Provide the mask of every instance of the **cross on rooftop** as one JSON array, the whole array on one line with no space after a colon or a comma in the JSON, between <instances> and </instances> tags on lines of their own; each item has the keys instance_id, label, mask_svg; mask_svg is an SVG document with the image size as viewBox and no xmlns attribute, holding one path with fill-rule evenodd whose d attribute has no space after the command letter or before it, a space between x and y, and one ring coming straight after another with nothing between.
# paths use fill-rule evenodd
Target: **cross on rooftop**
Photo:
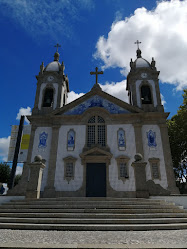
<instances>
[{"instance_id":1,"label":"cross on rooftop","mask_svg":"<svg viewBox=\"0 0 187 249\"><path fill-rule=\"evenodd\" d=\"M134 43L137 44L138 50L139 48L139 44L140 44L142 43L138 40Z\"/></svg>"},{"instance_id":2,"label":"cross on rooftop","mask_svg":"<svg viewBox=\"0 0 187 249\"><path fill-rule=\"evenodd\" d=\"M95 68L96 71L94 72L90 72L91 75L94 75L95 73L96 77L96 84L98 84L98 74L103 74L103 71L98 72L100 71L98 71L98 67Z\"/></svg>"},{"instance_id":3,"label":"cross on rooftop","mask_svg":"<svg viewBox=\"0 0 187 249\"><path fill-rule=\"evenodd\" d=\"M57 48L56 52L58 52L58 48L61 47L61 45L57 43L54 47L56 47Z\"/></svg>"}]
</instances>

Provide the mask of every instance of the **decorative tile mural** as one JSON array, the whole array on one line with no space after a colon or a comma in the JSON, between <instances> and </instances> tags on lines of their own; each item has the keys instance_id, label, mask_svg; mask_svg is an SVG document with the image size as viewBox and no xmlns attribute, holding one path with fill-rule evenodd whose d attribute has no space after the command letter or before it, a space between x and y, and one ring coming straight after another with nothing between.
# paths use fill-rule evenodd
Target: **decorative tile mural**
<instances>
[{"instance_id":1,"label":"decorative tile mural","mask_svg":"<svg viewBox=\"0 0 187 249\"><path fill-rule=\"evenodd\" d=\"M126 113L130 113L129 111L123 108L122 108L115 104L97 95L96 95L85 101L79 105L64 113L66 115L79 115L86 111L88 108L97 107L101 107L107 110L109 113L114 114Z\"/></svg>"},{"instance_id":2,"label":"decorative tile mural","mask_svg":"<svg viewBox=\"0 0 187 249\"><path fill-rule=\"evenodd\" d=\"M120 150L125 150L126 146L125 139L125 131L123 129L119 129L117 133L118 148Z\"/></svg>"},{"instance_id":3,"label":"decorative tile mural","mask_svg":"<svg viewBox=\"0 0 187 249\"><path fill-rule=\"evenodd\" d=\"M47 146L47 142L48 134L44 132L43 132L39 134L39 143L38 148L46 148Z\"/></svg>"},{"instance_id":4,"label":"decorative tile mural","mask_svg":"<svg viewBox=\"0 0 187 249\"><path fill-rule=\"evenodd\" d=\"M67 137L67 149L70 150L74 150L75 144L75 131L71 129L72 130L69 130Z\"/></svg>"},{"instance_id":5,"label":"decorative tile mural","mask_svg":"<svg viewBox=\"0 0 187 249\"><path fill-rule=\"evenodd\" d=\"M153 147L154 148L157 146L156 141L156 133L151 130L150 129L147 133L148 145L149 147Z\"/></svg>"}]
</instances>

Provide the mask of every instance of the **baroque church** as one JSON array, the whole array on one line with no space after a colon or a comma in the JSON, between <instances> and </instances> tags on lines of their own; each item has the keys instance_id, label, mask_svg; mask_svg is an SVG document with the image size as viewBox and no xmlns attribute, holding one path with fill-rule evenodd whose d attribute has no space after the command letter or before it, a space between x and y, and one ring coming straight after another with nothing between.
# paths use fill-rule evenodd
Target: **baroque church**
<instances>
[{"instance_id":1,"label":"baroque church","mask_svg":"<svg viewBox=\"0 0 187 249\"><path fill-rule=\"evenodd\" d=\"M41 181L41 197L141 197L147 197L151 195L167 195L177 193L171 157L166 121L169 114L165 112L161 101L158 76L159 72L155 66L155 59L149 62L142 57L139 47L136 52L137 56L136 61L130 60L130 71L127 77L127 88L129 99L129 104L103 91L97 81L98 74L102 73L97 69L91 73L96 75L96 82L90 92L68 104L69 81L65 73L64 62L60 63L58 49L54 56L54 60L45 67L43 63L37 76L37 86L34 107L31 114L28 118L32 126L27 160L24 164L22 178L19 184L11 191L15 194L25 195L26 187L30 179L29 166L36 156L40 155L45 166Z\"/></svg>"}]
</instances>

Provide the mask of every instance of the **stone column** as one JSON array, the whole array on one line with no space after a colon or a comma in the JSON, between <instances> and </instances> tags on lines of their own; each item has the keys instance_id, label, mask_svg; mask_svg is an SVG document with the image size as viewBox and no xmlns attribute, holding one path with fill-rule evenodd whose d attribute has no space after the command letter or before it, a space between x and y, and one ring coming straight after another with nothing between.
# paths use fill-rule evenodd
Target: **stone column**
<instances>
[{"instance_id":1,"label":"stone column","mask_svg":"<svg viewBox=\"0 0 187 249\"><path fill-rule=\"evenodd\" d=\"M55 197L55 189L54 185L55 179L56 163L57 157L58 141L59 137L59 130L60 126L58 125L52 127L52 137L51 144L50 155L48 169L48 173L47 184L44 190L44 192L43 196L46 197Z\"/></svg>"},{"instance_id":2,"label":"stone column","mask_svg":"<svg viewBox=\"0 0 187 249\"><path fill-rule=\"evenodd\" d=\"M36 156L33 163L28 164L30 171L30 175L29 180L27 185L26 194L26 198L34 198L39 199L40 197L40 193L41 185L43 170L45 167L46 166L42 163L42 159L41 156Z\"/></svg>"},{"instance_id":3,"label":"stone column","mask_svg":"<svg viewBox=\"0 0 187 249\"><path fill-rule=\"evenodd\" d=\"M171 194L179 194L179 190L176 186L176 183L174 173L172 160L170 146L168 133L168 129L166 124L159 124L160 130L161 135L162 143L164 158L166 173L167 176L168 190L171 191Z\"/></svg>"},{"instance_id":4,"label":"stone column","mask_svg":"<svg viewBox=\"0 0 187 249\"><path fill-rule=\"evenodd\" d=\"M145 162L140 161L136 161L132 163L132 167L134 168L135 181L136 189L136 197L139 198L149 198L149 194L148 189L146 183L146 173L145 168L147 163Z\"/></svg>"}]
</instances>

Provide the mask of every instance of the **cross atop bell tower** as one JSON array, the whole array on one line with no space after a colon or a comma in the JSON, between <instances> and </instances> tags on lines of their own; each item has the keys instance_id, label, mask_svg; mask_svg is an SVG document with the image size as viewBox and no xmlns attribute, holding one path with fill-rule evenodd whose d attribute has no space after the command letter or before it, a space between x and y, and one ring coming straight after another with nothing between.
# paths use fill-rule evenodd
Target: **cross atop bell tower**
<instances>
[{"instance_id":1,"label":"cross atop bell tower","mask_svg":"<svg viewBox=\"0 0 187 249\"><path fill-rule=\"evenodd\" d=\"M139 43L140 44L142 43L138 40L133 44L137 44L137 49L136 54L137 52L137 58L141 58L141 51L139 47Z\"/></svg>"},{"instance_id":2,"label":"cross atop bell tower","mask_svg":"<svg viewBox=\"0 0 187 249\"><path fill-rule=\"evenodd\" d=\"M137 44L137 49L139 49L139 44L140 44L142 43L138 40L133 44Z\"/></svg>"},{"instance_id":3,"label":"cross atop bell tower","mask_svg":"<svg viewBox=\"0 0 187 249\"><path fill-rule=\"evenodd\" d=\"M57 43L54 47L56 47L56 51L54 55L54 61L59 61L59 58L60 54L58 52L58 48L62 46L61 45Z\"/></svg>"},{"instance_id":4,"label":"cross atop bell tower","mask_svg":"<svg viewBox=\"0 0 187 249\"><path fill-rule=\"evenodd\" d=\"M61 45L57 43L54 47L56 47L56 52L58 52L58 48L62 46Z\"/></svg>"}]
</instances>

